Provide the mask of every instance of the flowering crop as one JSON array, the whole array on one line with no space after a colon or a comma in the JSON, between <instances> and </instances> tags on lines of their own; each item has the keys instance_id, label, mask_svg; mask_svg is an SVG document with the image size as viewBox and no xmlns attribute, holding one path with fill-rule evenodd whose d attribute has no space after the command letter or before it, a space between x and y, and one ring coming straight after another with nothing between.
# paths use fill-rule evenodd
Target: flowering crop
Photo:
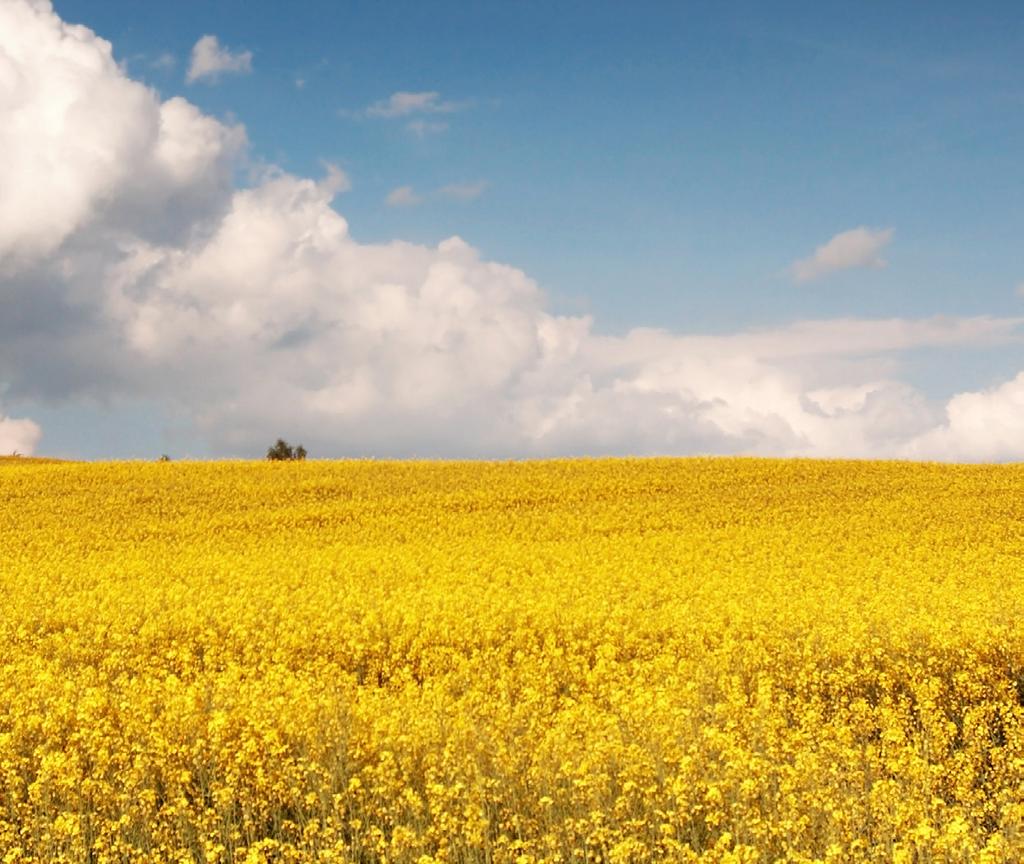
<instances>
[{"instance_id":1,"label":"flowering crop","mask_svg":"<svg viewBox=\"0 0 1024 864\"><path fill-rule=\"evenodd\" d=\"M16 459L0 466L0 862L516 862L1021 861L1024 848L1024 469L1015 467L734 459L657 459L494 463L309 462L303 463L38 464Z\"/></svg>"}]
</instances>

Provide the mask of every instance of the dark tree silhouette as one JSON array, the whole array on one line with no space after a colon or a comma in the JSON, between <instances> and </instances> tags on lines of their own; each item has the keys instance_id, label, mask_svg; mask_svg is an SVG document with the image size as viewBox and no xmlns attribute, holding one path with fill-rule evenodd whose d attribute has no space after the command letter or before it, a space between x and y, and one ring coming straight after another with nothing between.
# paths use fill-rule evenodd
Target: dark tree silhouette
<instances>
[{"instance_id":1,"label":"dark tree silhouette","mask_svg":"<svg viewBox=\"0 0 1024 864\"><path fill-rule=\"evenodd\" d=\"M307 453L306 449L300 444L296 447L293 447L284 440L279 438L273 446L268 449L266 459L274 461L301 461L306 459Z\"/></svg>"}]
</instances>

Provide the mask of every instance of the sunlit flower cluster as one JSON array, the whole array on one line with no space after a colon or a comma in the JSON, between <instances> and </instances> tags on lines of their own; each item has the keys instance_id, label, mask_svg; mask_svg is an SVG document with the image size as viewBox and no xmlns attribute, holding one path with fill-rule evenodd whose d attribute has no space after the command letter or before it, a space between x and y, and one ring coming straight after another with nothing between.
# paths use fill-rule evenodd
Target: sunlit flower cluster
<instances>
[{"instance_id":1,"label":"sunlit flower cluster","mask_svg":"<svg viewBox=\"0 0 1024 864\"><path fill-rule=\"evenodd\" d=\"M508 862L1015 862L1024 851L1024 468L856 462L655 459L492 463L371 462L38 464L11 460L0 467L0 862Z\"/></svg>"}]
</instances>

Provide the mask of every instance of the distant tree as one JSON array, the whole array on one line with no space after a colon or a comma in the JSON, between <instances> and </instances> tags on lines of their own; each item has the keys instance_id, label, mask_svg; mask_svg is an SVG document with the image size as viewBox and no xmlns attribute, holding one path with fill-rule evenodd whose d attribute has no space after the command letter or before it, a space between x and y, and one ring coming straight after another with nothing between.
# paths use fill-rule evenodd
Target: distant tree
<instances>
[{"instance_id":1,"label":"distant tree","mask_svg":"<svg viewBox=\"0 0 1024 864\"><path fill-rule=\"evenodd\" d=\"M300 444L296 447L293 447L284 440L279 438L273 446L268 449L266 459L274 461L301 461L306 459L307 453L306 449Z\"/></svg>"},{"instance_id":2,"label":"distant tree","mask_svg":"<svg viewBox=\"0 0 1024 864\"><path fill-rule=\"evenodd\" d=\"M291 460L293 456L293 449L285 440L279 438L273 446L268 449L266 459L274 461L282 461Z\"/></svg>"},{"instance_id":3,"label":"distant tree","mask_svg":"<svg viewBox=\"0 0 1024 864\"><path fill-rule=\"evenodd\" d=\"M171 458L166 454L162 454L159 458L158 462L170 462Z\"/></svg>"}]
</instances>

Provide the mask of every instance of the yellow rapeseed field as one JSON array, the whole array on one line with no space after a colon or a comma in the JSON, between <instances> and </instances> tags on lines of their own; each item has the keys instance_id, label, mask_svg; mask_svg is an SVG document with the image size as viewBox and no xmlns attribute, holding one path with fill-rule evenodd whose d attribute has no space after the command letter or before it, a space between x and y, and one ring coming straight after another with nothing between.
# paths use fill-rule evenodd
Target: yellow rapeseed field
<instances>
[{"instance_id":1,"label":"yellow rapeseed field","mask_svg":"<svg viewBox=\"0 0 1024 864\"><path fill-rule=\"evenodd\" d=\"M373 462L37 464L16 460L0 464L0 862L493 862L1019 862L1024 851L1024 467L741 459L662 459L488 463Z\"/></svg>"}]
</instances>

